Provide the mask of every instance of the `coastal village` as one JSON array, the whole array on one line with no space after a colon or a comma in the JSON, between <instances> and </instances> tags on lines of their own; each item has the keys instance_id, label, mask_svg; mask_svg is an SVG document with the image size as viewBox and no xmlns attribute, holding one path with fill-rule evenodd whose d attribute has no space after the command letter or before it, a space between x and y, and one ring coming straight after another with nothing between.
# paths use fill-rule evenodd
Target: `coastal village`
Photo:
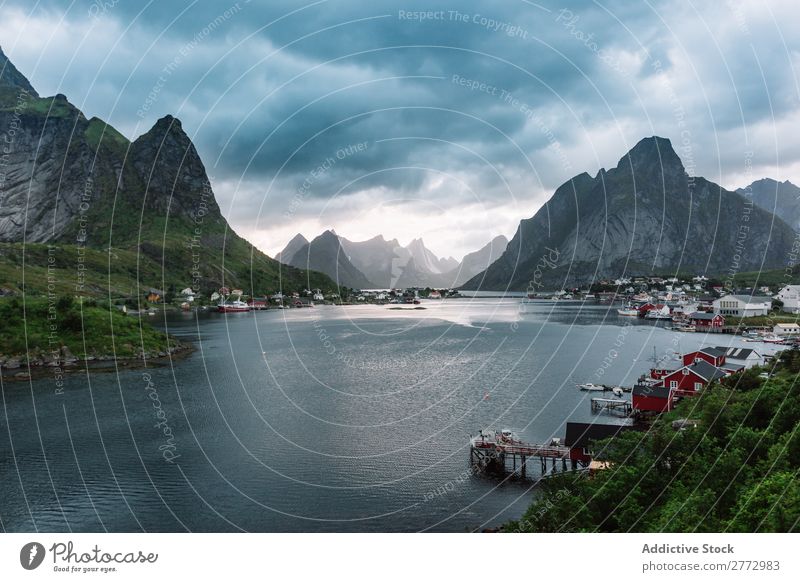
<instances>
[{"instance_id":1,"label":"coastal village","mask_svg":"<svg viewBox=\"0 0 800 582\"><path fill-rule=\"evenodd\" d=\"M576 385L578 389L592 393L612 392L613 397L595 396L590 398L591 411L619 416L614 422L566 422L565 436L543 444L529 443L518 439L511 430L482 430L470 440L470 464L481 470L523 477L528 477L531 462L540 466L539 477L545 478L563 470L584 471L590 475L608 467L597 444L622 432L632 430L646 430L657 416L673 411L682 400L697 397L716 382L748 382L744 377L747 371L756 372L759 379L770 378L770 365L783 349L800 349L800 326L793 318L800 312L800 285L786 285L771 293L769 287L725 293L723 286L706 288L707 278L700 276L688 283L675 278L665 280L657 278L621 279L606 284L622 287L624 291L579 292L560 292L550 295L528 294L523 304L550 302L594 300L610 304L618 302L622 305L616 311L620 318L634 317L655 322L670 322L665 327L673 331L712 334L739 334L754 347L736 347L709 345L677 355L672 361L664 362L653 355L653 367L631 386L617 386L587 382ZM693 429L699 425L699 419L681 418L671 424L676 431Z\"/></svg>"},{"instance_id":2,"label":"coastal village","mask_svg":"<svg viewBox=\"0 0 800 582\"><path fill-rule=\"evenodd\" d=\"M681 400L697 397L713 383L728 379L734 382L746 371L754 368L763 369L758 378L769 378L769 364L777 354L767 356L752 348L708 346L681 354L677 362L657 363L631 387L600 385L589 383L576 385L579 389L591 392L614 392L615 398L592 397L590 401L592 410L615 414L622 413L628 422L567 422L564 438L554 438L546 444L535 444L522 441L509 429L499 431L481 430L476 437L470 437L470 464L478 470L528 478L531 463L540 465L539 478L545 478L560 471L575 470L586 471L589 475L608 467L597 444L622 432L632 430L647 430L652 420L659 415L672 411ZM689 430L700 425L697 419L686 418L676 420L671 424L675 430ZM630 400L622 398L626 392L631 394Z\"/></svg>"}]
</instances>

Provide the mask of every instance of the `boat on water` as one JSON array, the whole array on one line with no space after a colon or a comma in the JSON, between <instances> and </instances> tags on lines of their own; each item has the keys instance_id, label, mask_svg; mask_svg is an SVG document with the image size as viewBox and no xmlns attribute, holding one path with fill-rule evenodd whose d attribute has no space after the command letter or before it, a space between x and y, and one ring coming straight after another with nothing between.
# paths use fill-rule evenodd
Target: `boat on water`
<instances>
[{"instance_id":1,"label":"boat on water","mask_svg":"<svg viewBox=\"0 0 800 582\"><path fill-rule=\"evenodd\" d=\"M583 383L581 384L577 384L578 388L583 391L595 391L602 392L606 390L604 386L591 383Z\"/></svg>"},{"instance_id":2,"label":"boat on water","mask_svg":"<svg viewBox=\"0 0 800 582\"><path fill-rule=\"evenodd\" d=\"M649 310L645 315L645 319L658 320L671 320L672 317L669 306L665 305L660 308L654 309Z\"/></svg>"},{"instance_id":3,"label":"boat on water","mask_svg":"<svg viewBox=\"0 0 800 582\"><path fill-rule=\"evenodd\" d=\"M637 317L639 314L639 310L632 304L629 303L621 308L617 309L618 315L623 316Z\"/></svg>"},{"instance_id":4,"label":"boat on water","mask_svg":"<svg viewBox=\"0 0 800 582\"><path fill-rule=\"evenodd\" d=\"M218 311L223 313L238 312L248 312L252 307L245 302L237 299L238 300L220 302L218 305Z\"/></svg>"}]
</instances>

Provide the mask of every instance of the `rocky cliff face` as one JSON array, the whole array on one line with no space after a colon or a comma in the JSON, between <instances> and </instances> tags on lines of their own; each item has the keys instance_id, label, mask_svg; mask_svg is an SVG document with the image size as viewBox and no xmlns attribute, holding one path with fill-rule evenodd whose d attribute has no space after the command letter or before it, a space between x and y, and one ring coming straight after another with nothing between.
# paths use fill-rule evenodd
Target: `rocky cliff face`
<instances>
[{"instance_id":1,"label":"rocky cliff face","mask_svg":"<svg viewBox=\"0 0 800 582\"><path fill-rule=\"evenodd\" d=\"M134 141L129 151L129 162L135 170L143 185L143 205L161 214L168 214L173 218L181 217L193 220L201 216L207 216L209 220L218 221L222 216L212 191L205 168L192 142L183 129L180 121L172 116L168 115L161 119L147 132Z\"/></svg>"},{"instance_id":2,"label":"rocky cliff face","mask_svg":"<svg viewBox=\"0 0 800 582\"><path fill-rule=\"evenodd\" d=\"M91 190L93 152L83 136L88 124L84 116L62 96L41 100L32 93L19 92L19 101L6 102L0 113L0 133L6 146L0 157L0 240L5 242L25 239L32 242L43 242L59 237L79 211L82 196L87 195L90 201L96 196Z\"/></svg>"},{"instance_id":3,"label":"rocky cliff face","mask_svg":"<svg viewBox=\"0 0 800 582\"><path fill-rule=\"evenodd\" d=\"M531 219L523 220L503 255L484 272L464 284L465 289L506 289L535 291L589 283L596 280L636 274L691 272L719 275L785 266L795 234L786 223L742 197L702 178L692 178L687 175L680 160L667 139L652 137L640 141L611 171L601 170L596 177L580 174L558 188L553 196Z\"/></svg>"}]
</instances>

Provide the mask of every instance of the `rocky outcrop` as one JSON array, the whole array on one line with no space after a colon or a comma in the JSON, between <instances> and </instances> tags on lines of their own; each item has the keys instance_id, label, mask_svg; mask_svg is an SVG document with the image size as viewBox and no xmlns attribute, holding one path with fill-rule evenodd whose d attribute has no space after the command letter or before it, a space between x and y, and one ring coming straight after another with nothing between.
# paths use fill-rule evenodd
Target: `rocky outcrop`
<instances>
[{"instance_id":1,"label":"rocky outcrop","mask_svg":"<svg viewBox=\"0 0 800 582\"><path fill-rule=\"evenodd\" d=\"M678 156L667 139L652 137L641 140L611 171L601 170L594 178L585 173L576 176L558 188L550 200L531 218L522 221L503 255L485 271L464 284L464 289L519 290L535 291L590 283L601 279L640 274L690 272L724 276L731 273L786 266L795 236L790 226L737 193L728 191L708 180L688 176Z\"/></svg>"},{"instance_id":2,"label":"rocky outcrop","mask_svg":"<svg viewBox=\"0 0 800 582\"><path fill-rule=\"evenodd\" d=\"M205 217L204 224L210 219L224 224L221 213L214 196L204 166L194 145L183 129L180 121L168 114L157 121L151 129L133 142L128 157L128 163L132 165L144 187L138 192L143 198L137 203L162 215L169 215L171 219L186 218L193 220Z\"/></svg>"},{"instance_id":3,"label":"rocky outcrop","mask_svg":"<svg viewBox=\"0 0 800 582\"><path fill-rule=\"evenodd\" d=\"M91 190L93 153L83 136L88 123L84 116L61 95L48 99L40 99L34 95L22 92L17 102L8 104L0 110L0 134L5 146L0 158L0 242L20 241L42 242L59 238L80 211L81 200L85 195L88 202L93 201L97 194Z\"/></svg>"}]
</instances>

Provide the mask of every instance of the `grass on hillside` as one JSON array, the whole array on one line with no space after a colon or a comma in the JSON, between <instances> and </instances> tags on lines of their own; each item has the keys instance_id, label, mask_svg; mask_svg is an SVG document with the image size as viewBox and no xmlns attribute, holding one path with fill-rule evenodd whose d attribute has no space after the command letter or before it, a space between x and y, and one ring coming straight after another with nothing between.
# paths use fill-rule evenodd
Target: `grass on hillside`
<instances>
[{"instance_id":1,"label":"grass on hillside","mask_svg":"<svg viewBox=\"0 0 800 582\"><path fill-rule=\"evenodd\" d=\"M575 474L563 474L543 482L541 495L520 520L508 524L507 531L546 532L785 532L800 530L800 385L796 380L800 367L800 349L782 352L775 376L767 380L759 378L759 368L711 386L699 396L682 401L676 410L657 419L647 432L630 431L622 434L609 443L597 443L594 448L603 451L600 460L611 462L611 467L589 478ZM679 418L698 419L697 428L674 430L670 422Z\"/></svg>"},{"instance_id":2,"label":"grass on hillside","mask_svg":"<svg viewBox=\"0 0 800 582\"><path fill-rule=\"evenodd\" d=\"M11 101L5 95L2 102L6 105L0 109L7 111L17 111L21 113L35 114L50 117L71 117L77 114L77 109L67 101L63 99L58 99L54 96L42 98L24 98L24 106L20 107L16 101L20 91L15 91L13 95L15 101Z\"/></svg>"},{"instance_id":3,"label":"grass on hillside","mask_svg":"<svg viewBox=\"0 0 800 582\"><path fill-rule=\"evenodd\" d=\"M222 235L218 247L204 246L196 251L198 259L193 258L193 250L187 247L185 237L169 232L165 243L142 242L141 252L115 248L110 251L70 244L48 245L40 244L0 243L0 287L21 295L24 289L26 297L41 297L51 291L55 293L114 299L142 297L150 287L164 290L196 287L192 269L198 264L203 275L198 289L208 296L222 285L241 288L256 295L270 294L281 290L288 293L309 287L332 291L336 288L327 276L314 272L310 273L269 260L258 251L251 260L251 247L241 239L230 238L225 254L224 269L221 245Z\"/></svg>"},{"instance_id":4,"label":"grass on hillside","mask_svg":"<svg viewBox=\"0 0 800 582\"><path fill-rule=\"evenodd\" d=\"M177 345L176 341L137 316L126 315L117 309L93 300L77 301L70 296L63 295L53 300L36 299L23 301L18 297L0 300L0 319L3 323L0 333L0 354L7 356L28 356L33 358L42 353L50 353L64 346L68 347L74 355L80 358L93 355L114 355L118 357L132 357L143 351L151 354L161 352Z\"/></svg>"},{"instance_id":5,"label":"grass on hillside","mask_svg":"<svg viewBox=\"0 0 800 582\"><path fill-rule=\"evenodd\" d=\"M96 117L90 119L84 134L90 146L96 150L101 144L124 154L125 150L129 144L129 140L110 125Z\"/></svg>"}]
</instances>

